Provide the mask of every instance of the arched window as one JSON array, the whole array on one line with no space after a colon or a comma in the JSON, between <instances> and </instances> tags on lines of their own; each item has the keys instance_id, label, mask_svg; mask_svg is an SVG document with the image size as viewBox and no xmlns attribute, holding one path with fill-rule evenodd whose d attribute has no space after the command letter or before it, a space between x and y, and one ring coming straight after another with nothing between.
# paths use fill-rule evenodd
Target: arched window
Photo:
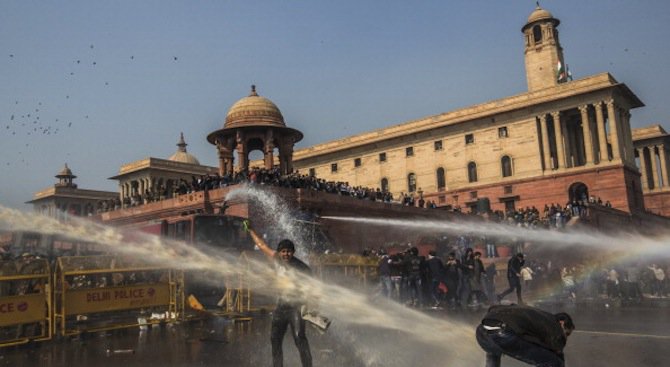
<instances>
[{"instance_id":1,"label":"arched window","mask_svg":"<svg viewBox=\"0 0 670 367\"><path fill-rule=\"evenodd\" d=\"M438 191L443 191L446 186L445 173L445 172L444 168L440 167L439 167L436 172L437 185Z\"/></svg>"},{"instance_id":2,"label":"arched window","mask_svg":"<svg viewBox=\"0 0 670 367\"><path fill-rule=\"evenodd\" d=\"M382 192L388 192L389 190L389 186L388 179L384 177L381 181L381 188Z\"/></svg>"},{"instance_id":3,"label":"arched window","mask_svg":"<svg viewBox=\"0 0 670 367\"><path fill-rule=\"evenodd\" d=\"M477 167L475 162L472 162L468 163L468 178L469 182L476 182L477 180Z\"/></svg>"},{"instance_id":4,"label":"arched window","mask_svg":"<svg viewBox=\"0 0 670 367\"><path fill-rule=\"evenodd\" d=\"M416 190L416 176L414 173L410 173L407 177L408 185L408 192L415 192Z\"/></svg>"},{"instance_id":5,"label":"arched window","mask_svg":"<svg viewBox=\"0 0 670 367\"><path fill-rule=\"evenodd\" d=\"M501 158L501 162L502 176L504 177L508 177L512 176L512 165L511 158L506 155Z\"/></svg>"},{"instance_id":6,"label":"arched window","mask_svg":"<svg viewBox=\"0 0 670 367\"><path fill-rule=\"evenodd\" d=\"M535 43L541 43L542 41L542 30L540 26L539 25L535 25L532 30L533 32L533 38Z\"/></svg>"}]
</instances>

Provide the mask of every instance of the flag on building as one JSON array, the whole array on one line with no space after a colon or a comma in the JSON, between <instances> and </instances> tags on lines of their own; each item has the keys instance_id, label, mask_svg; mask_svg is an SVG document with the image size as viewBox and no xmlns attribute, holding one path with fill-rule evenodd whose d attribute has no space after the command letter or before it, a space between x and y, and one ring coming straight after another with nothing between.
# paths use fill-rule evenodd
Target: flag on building
<instances>
[{"instance_id":1,"label":"flag on building","mask_svg":"<svg viewBox=\"0 0 670 367\"><path fill-rule=\"evenodd\" d=\"M565 69L563 66L563 65L560 60L558 60L557 65L557 82L561 83L566 81L566 74Z\"/></svg>"}]
</instances>

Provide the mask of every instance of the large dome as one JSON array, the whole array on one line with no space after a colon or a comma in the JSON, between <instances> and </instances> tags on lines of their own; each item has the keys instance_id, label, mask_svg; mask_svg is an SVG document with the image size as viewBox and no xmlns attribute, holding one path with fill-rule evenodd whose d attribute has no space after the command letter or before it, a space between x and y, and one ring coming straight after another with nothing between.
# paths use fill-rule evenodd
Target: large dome
<instances>
[{"instance_id":1,"label":"large dome","mask_svg":"<svg viewBox=\"0 0 670 367\"><path fill-rule=\"evenodd\" d=\"M250 95L241 99L231 106L227 114L226 119L224 124L224 128L234 128L244 126L275 126L286 127L284 119L279 109L273 102L266 98L260 96L256 93L255 86L252 86L252 90Z\"/></svg>"}]
</instances>

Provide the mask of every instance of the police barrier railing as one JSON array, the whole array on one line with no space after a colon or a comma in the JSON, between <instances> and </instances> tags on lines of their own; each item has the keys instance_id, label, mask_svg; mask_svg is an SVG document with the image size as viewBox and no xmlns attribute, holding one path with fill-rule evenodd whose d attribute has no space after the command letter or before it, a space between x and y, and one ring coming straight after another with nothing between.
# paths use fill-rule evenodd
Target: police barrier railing
<instances>
[{"instance_id":1,"label":"police barrier railing","mask_svg":"<svg viewBox=\"0 0 670 367\"><path fill-rule=\"evenodd\" d=\"M34 259L25 257L14 261L0 261L0 347L22 344L32 341L50 340L53 334L52 305L51 289L52 281L50 268L48 262L43 259Z\"/></svg>"},{"instance_id":2,"label":"police barrier railing","mask_svg":"<svg viewBox=\"0 0 670 367\"><path fill-rule=\"evenodd\" d=\"M55 272L54 299L55 306L54 319L59 333L64 336L94 331L108 330L164 322L172 322L183 316L184 303L183 290L183 277L179 271L164 267L148 265L136 260L111 256L61 257L57 259Z\"/></svg>"},{"instance_id":3,"label":"police barrier railing","mask_svg":"<svg viewBox=\"0 0 670 367\"><path fill-rule=\"evenodd\" d=\"M225 294L218 304L223 310L225 314L236 316L237 321L243 316L262 309L270 308L271 300L266 297L273 292L272 279L259 278L254 276L252 281L252 275L258 275L253 264L262 264L264 267L267 261L264 255L256 251L245 251L240 254L237 263L237 270L233 275L227 276L225 280L226 290Z\"/></svg>"},{"instance_id":4,"label":"police barrier railing","mask_svg":"<svg viewBox=\"0 0 670 367\"><path fill-rule=\"evenodd\" d=\"M324 254L317 257L313 258L311 262L313 267L317 268L317 273L322 279L336 275L343 275L345 279L350 278L360 283L363 287L367 287L368 282L376 278L377 274L378 259L359 255L349 254Z\"/></svg>"}]
</instances>

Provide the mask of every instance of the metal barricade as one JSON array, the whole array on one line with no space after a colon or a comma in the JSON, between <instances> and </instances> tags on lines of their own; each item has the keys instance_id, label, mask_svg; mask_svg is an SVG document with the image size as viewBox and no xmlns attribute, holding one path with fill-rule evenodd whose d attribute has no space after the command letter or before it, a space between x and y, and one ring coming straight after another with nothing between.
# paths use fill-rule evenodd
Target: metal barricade
<instances>
[{"instance_id":1,"label":"metal barricade","mask_svg":"<svg viewBox=\"0 0 670 367\"><path fill-rule=\"evenodd\" d=\"M238 269L235 275L226 277L225 281L226 289L224 296L219 303L227 315L246 315L255 309L252 305L252 293L250 283L247 273L253 271L250 262L255 261L253 252L245 252L242 252L238 260Z\"/></svg>"},{"instance_id":2,"label":"metal barricade","mask_svg":"<svg viewBox=\"0 0 670 367\"><path fill-rule=\"evenodd\" d=\"M50 340L53 334L52 295L51 291L52 279L49 264L46 260L24 257L13 261L0 261L0 347L22 344L32 341Z\"/></svg>"},{"instance_id":3,"label":"metal barricade","mask_svg":"<svg viewBox=\"0 0 670 367\"><path fill-rule=\"evenodd\" d=\"M184 305L183 284L183 276L180 271L158 266L151 266L136 260L111 256L92 256L88 257L62 257L57 259L55 275L54 299L55 307L54 320L59 333L64 336L88 332L107 330L166 322L172 322L183 316Z\"/></svg>"},{"instance_id":4,"label":"metal barricade","mask_svg":"<svg viewBox=\"0 0 670 367\"><path fill-rule=\"evenodd\" d=\"M365 288L367 287L369 282L376 279L377 273L378 259L358 255L346 254L325 254L315 258L312 262L314 267L318 268L317 272L322 279L334 276L343 276L343 280L347 279L352 280Z\"/></svg>"}]
</instances>

